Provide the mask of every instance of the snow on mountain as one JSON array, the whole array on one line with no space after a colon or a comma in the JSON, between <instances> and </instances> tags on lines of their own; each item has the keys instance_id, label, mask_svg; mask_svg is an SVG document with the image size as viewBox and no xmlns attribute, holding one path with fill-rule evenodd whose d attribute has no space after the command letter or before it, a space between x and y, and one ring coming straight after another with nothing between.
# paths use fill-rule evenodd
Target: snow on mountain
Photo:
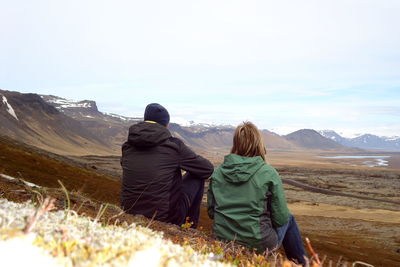
<instances>
[{"instance_id":1,"label":"snow on mountain","mask_svg":"<svg viewBox=\"0 0 400 267\"><path fill-rule=\"evenodd\" d=\"M95 101L86 100L80 101L76 101L59 97L51 95L40 95L40 96L44 101L53 106L60 111L64 113L73 112L90 112L94 113L98 112L97 106Z\"/></svg>"},{"instance_id":2,"label":"snow on mountain","mask_svg":"<svg viewBox=\"0 0 400 267\"><path fill-rule=\"evenodd\" d=\"M299 146L304 148L315 149L324 149L328 150L335 149L343 149L344 147L340 144L331 138L335 138L335 135L330 135L333 137L328 137L324 136L316 131L311 129L302 129L289 134L285 136L286 139L294 143Z\"/></svg>"},{"instance_id":3,"label":"snow on mountain","mask_svg":"<svg viewBox=\"0 0 400 267\"><path fill-rule=\"evenodd\" d=\"M99 137L97 133L89 131L87 127L67 115L48 103L41 97L38 94L13 92L13 91L0 90L0 135L23 141L31 145L39 147L52 152L60 154L64 153L79 154L98 153L109 154L109 143Z\"/></svg>"},{"instance_id":4,"label":"snow on mountain","mask_svg":"<svg viewBox=\"0 0 400 267\"><path fill-rule=\"evenodd\" d=\"M91 124L86 125L86 121L100 120L107 122L121 122L125 124L131 124L142 120L142 118L131 118L111 113L104 113L97 110L96 102L87 100L81 101L75 101L53 96L42 96L46 102L51 104L63 113L81 121L88 127L95 127ZM400 139L398 136L388 137L381 137L370 134L360 134L338 133L332 130L322 130L317 133L330 140L346 147L352 147L364 149L372 149L392 151L396 151L400 150ZM206 132L210 130L216 131L230 129L234 129L235 127L231 125L227 125L205 122L194 121L172 116L171 119L171 123L175 123L179 125L194 134ZM334 143L330 143L325 140L323 143L316 133L309 137L310 140L308 145L315 144L321 141L320 147L335 147Z\"/></svg>"},{"instance_id":5,"label":"snow on mountain","mask_svg":"<svg viewBox=\"0 0 400 267\"><path fill-rule=\"evenodd\" d=\"M144 119L142 118L131 118L112 113L106 113L100 112L97 108L96 102L87 100L80 101L76 101L50 95L42 95L43 100L52 105L60 111L69 116L80 121L86 127L96 132L101 128L103 132L107 132L111 131L115 131L116 124L130 125ZM307 143L308 146L315 145L321 147L336 147L335 143L348 147L354 147L364 149L374 149L392 151L396 151L400 150L400 136L382 137L370 134L338 133L332 130L322 130L314 133L305 134L301 131L296 138L292 135L287 135L294 138L299 142L302 143L307 136L309 143ZM171 124L175 123L181 126L186 131L196 134L214 132L218 131L233 130L235 126L206 122L201 122L183 119L183 118L171 116ZM125 136L121 129L121 136ZM99 126L101 123L104 127L102 128ZM322 137L329 139L324 141ZM335 141L332 144L327 141ZM117 133L112 132L113 136ZM298 136L301 140L296 139Z\"/></svg>"},{"instance_id":6,"label":"snow on mountain","mask_svg":"<svg viewBox=\"0 0 400 267\"><path fill-rule=\"evenodd\" d=\"M400 141L400 136L394 136L388 137L382 136L380 137L386 141Z\"/></svg>"},{"instance_id":7,"label":"snow on mountain","mask_svg":"<svg viewBox=\"0 0 400 267\"><path fill-rule=\"evenodd\" d=\"M358 134L352 138L344 137L332 130L322 130L318 132L324 136L341 144L348 147L355 147L365 149L388 150L392 151L393 150L400 150L400 137L396 136L390 137L385 137L369 134Z\"/></svg>"},{"instance_id":8,"label":"snow on mountain","mask_svg":"<svg viewBox=\"0 0 400 267\"><path fill-rule=\"evenodd\" d=\"M179 117L174 117L172 118L171 119L171 123L175 123L178 124L183 127L189 127L197 129L202 129L204 130L212 128L219 129L231 129L235 128L235 127L231 125L214 123L200 122L191 120L187 120Z\"/></svg>"},{"instance_id":9,"label":"snow on mountain","mask_svg":"<svg viewBox=\"0 0 400 267\"><path fill-rule=\"evenodd\" d=\"M365 134L366 133L358 133L342 132L337 133L342 137L349 139L356 138L361 136Z\"/></svg>"},{"instance_id":10,"label":"snow on mountain","mask_svg":"<svg viewBox=\"0 0 400 267\"><path fill-rule=\"evenodd\" d=\"M335 132L336 131L330 130L321 130L317 132L325 137L337 142L341 144L342 144L344 138Z\"/></svg>"},{"instance_id":11,"label":"snow on mountain","mask_svg":"<svg viewBox=\"0 0 400 267\"><path fill-rule=\"evenodd\" d=\"M85 101L81 101L77 102L72 100L60 98L49 98L47 102L57 104L57 107L55 107L59 109L66 108L88 108L92 107L92 103ZM42 97L43 99L43 96Z\"/></svg>"},{"instance_id":12,"label":"snow on mountain","mask_svg":"<svg viewBox=\"0 0 400 267\"><path fill-rule=\"evenodd\" d=\"M114 121L126 123L131 123L136 122L142 120L142 118L136 118L123 116L116 114L112 113L100 112L95 101L89 100L77 101L63 98L51 95L41 95L42 99L49 104L53 106L61 112L75 119L80 120L100 120L109 122Z\"/></svg>"},{"instance_id":13,"label":"snow on mountain","mask_svg":"<svg viewBox=\"0 0 400 267\"><path fill-rule=\"evenodd\" d=\"M181 126L185 127L189 127L194 124L194 121L193 120L189 120L191 121L178 117L173 117L172 119L171 117L171 122L174 123L179 124Z\"/></svg>"},{"instance_id":14,"label":"snow on mountain","mask_svg":"<svg viewBox=\"0 0 400 267\"><path fill-rule=\"evenodd\" d=\"M5 103L7 112L17 120L19 120L13 108L8 102L7 98L3 95L2 96L2 101L4 105Z\"/></svg>"},{"instance_id":15,"label":"snow on mountain","mask_svg":"<svg viewBox=\"0 0 400 267\"><path fill-rule=\"evenodd\" d=\"M138 121L143 120L143 118L133 117L128 117L112 113L100 112L103 114L107 116L108 116L119 119L125 122L129 122L133 121L137 122Z\"/></svg>"}]
</instances>

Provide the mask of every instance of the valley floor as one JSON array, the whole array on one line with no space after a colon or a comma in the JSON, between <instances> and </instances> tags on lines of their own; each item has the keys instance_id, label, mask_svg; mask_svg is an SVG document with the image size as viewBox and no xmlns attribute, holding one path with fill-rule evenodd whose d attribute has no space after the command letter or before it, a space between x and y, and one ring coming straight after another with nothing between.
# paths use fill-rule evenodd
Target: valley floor
<instances>
[{"instance_id":1,"label":"valley floor","mask_svg":"<svg viewBox=\"0 0 400 267\"><path fill-rule=\"evenodd\" d=\"M271 152L268 161L277 168L282 177L290 209L297 219L304 237L309 236L320 255L327 255L328 259L336 261L342 256L344 260L352 261L359 260L379 266L395 266L400 264L400 172L397 168L400 161L400 154L391 154L390 166L383 168L362 166L362 159L354 159L350 160L318 158L319 153ZM106 169L120 175L119 157L84 157L79 159L87 164ZM201 152L207 158L214 159L214 163L218 165L223 157L221 152L213 151ZM201 225L206 232L211 230L211 222L203 209ZM286 182L292 180L311 188L309 191Z\"/></svg>"},{"instance_id":2,"label":"valley floor","mask_svg":"<svg viewBox=\"0 0 400 267\"><path fill-rule=\"evenodd\" d=\"M315 154L299 154L283 152L270 152L267 161L277 168L284 182L289 179L308 186L338 193L334 194L323 193L284 183L286 193L290 209L298 220L303 237L309 236L318 254L326 256L335 262L342 256L344 260L352 261L359 260L379 266L400 266L400 171L390 166L386 168L355 167L329 159L318 159ZM16 184L4 178L0 178L0 197L20 201L41 197L42 193L50 194L58 196L60 206L65 205L64 194L59 190L60 186L57 180L61 181L72 194L77 194L75 205L83 212L97 216L99 205L92 204L94 200L118 205L119 201L120 176L119 157L99 157L95 156L69 159L9 141L0 139L0 172L12 176L22 178L26 181L51 188L45 192L39 188L29 195L24 184ZM173 239L177 237L176 228L169 228L155 222L151 222L152 226L158 227ZM210 232L212 223L203 210L201 220L203 231ZM222 154L210 151L203 156L214 160L215 166L222 160ZM81 200L81 196L90 197L92 200ZM398 158L397 153L393 158Z\"/></svg>"},{"instance_id":3,"label":"valley floor","mask_svg":"<svg viewBox=\"0 0 400 267\"><path fill-rule=\"evenodd\" d=\"M316 158L315 154L307 154L303 156L293 153L271 153L269 162L276 167L282 178L290 209L296 218L303 236L310 238L316 251L321 255L326 255L328 260L338 261L340 259L351 261L359 260L378 266L400 266L400 170L389 167L385 168L355 167L339 160L323 159ZM203 219L204 227L210 229L211 222L204 213ZM354 160L352 164L363 163L359 160ZM397 160L398 155L394 154L393 159ZM296 183L288 183L292 180Z\"/></svg>"},{"instance_id":4,"label":"valley floor","mask_svg":"<svg viewBox=\"0 0 400 267\"><path fill-rule=\"evenodd\" d=\"M378 266L400 266L400 171L387 169L378 169L366 167L354 169L344 166L340 168L315 168L281 167L277 168L282 177L290 209L297 219L304 238L309 237L320 255L325 255L329 258L335 260L342 256L349 261L360 260ZM289 179L308 186L309 190L286 183Z\"/></svg>"}]
</instances>

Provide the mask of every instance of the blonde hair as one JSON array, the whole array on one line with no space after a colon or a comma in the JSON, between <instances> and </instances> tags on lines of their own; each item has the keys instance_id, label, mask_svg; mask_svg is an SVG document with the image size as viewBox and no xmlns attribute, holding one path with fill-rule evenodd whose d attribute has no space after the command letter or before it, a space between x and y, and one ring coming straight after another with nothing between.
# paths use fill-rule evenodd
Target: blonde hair
<instances>
[{"instance_id":1,"label":"blonde hair","mask_svg":"<svg viewBox=\"0 0 400 267\"><path fill-rule=\"evenodd\" d=\"M241 156L250 157L261 156L265 161L266 150L261 134L257 127L252 123L247 121L242 123L236 128L233 139L233 146L230 153L236 154Z\"/></svg>"}]
</instances>

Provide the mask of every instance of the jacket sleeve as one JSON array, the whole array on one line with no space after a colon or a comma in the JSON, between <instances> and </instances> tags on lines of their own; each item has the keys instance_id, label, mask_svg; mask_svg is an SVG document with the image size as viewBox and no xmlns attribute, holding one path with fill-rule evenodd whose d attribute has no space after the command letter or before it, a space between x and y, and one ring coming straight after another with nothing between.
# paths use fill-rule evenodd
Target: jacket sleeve
<instances>
[{"instance_id":1,"label":"jacket sleeve","mask_svg":"<svg viewBox=\"0 0 400 267\"><path fill-rule=\"evenodd\" d=\"M209 218L214 219L214 215L215 201L214 195L212 191L212 177L211 180L210 179L207 195L207 210Z\"/></svg>"},{"instance_id":2,"label":"jacket sleeve","mask_svg":"<svg viewBox=\"0 0 400 267\"><path fill-rule=\"evenodd\" d=\"M210 177L213 172L214 168L210 161L198 155L197 155L182 142L181 141L180 148L180 168L184 170L194 176L201 179L206 179Z\"/></svg>"},{"instance_id":3,"label":"jacket sleeve","mask_svg":"<svg viewBox=\"0 0 400 267\"><path fill-rule=\"evenodd\" d=\"M289 212L281 179L279 175L275 170L274 172L274 176L272 180L272 184L270 189L272 194L271 202L271 206L272 220L275 226L278 227L285 225L288 221L289 217Z\"/></svg>"}]
</instances>

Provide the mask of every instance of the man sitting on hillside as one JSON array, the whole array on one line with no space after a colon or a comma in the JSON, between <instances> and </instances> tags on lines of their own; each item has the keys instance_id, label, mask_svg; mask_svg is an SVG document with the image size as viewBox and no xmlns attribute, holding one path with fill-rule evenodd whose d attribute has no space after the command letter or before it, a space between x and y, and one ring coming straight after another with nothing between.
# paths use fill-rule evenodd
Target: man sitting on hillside
<instances>
[{"instance_id":1,"label":"man sitting on hillside","mask_svg":"<svg viewBox=\"0 0 400 267\"><path fill-rule=\"evenodd\" d=\"M122 145L122 153L121 164L123 171L121 198L121 205L125 212L133 214L141 214L150 218L179 225L185 223L186 216L193 223L192 227L197 227L204 188L204 181L212 175L213 165L206 159L196 154L177 138L173 137L167 128L170 117L168 112L161 104L152 103L146 107L143 122L130 126L128 140ZM182 178L182 170L187 172Z\"/></svg>"}]
</instances>

